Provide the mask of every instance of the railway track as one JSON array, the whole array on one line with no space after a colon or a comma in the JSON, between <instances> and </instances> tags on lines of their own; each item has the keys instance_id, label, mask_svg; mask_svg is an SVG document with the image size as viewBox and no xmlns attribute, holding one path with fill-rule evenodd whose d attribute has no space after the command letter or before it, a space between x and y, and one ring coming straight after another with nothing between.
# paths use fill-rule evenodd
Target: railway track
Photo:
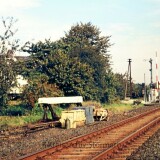
<instances>
[{"instance_id":1,"label":"railway track","mask_svg":"<svg viewBox=\"0 0 160 160\"><path fill-rule=\"evenodd\" d=\"M45 130L50 128L54 128L55 127L60 126L60 122L58 121L54 121L52 122L42 122L40 123L27 125L17 129L11 130L7 131L7 134L4 130L4 132L0 132L0 138L8 138L19 135L26 135L30 133L39 132L37 131Z\"/></svg>"},{"instance_id":2,"label":"railway track","mask_svg":"<svg viewBox=\"0 0 160 160\"><path fill-rule=\"evenodd\" d=\"M139 146L150 136L159 128L160 120L160 109L158 108L128 119L124 120L92 133L74 138L61 144L51 148L29 155L20 158L20 160L44 160L57 159L55 160L62 159L68 160L75 159L80 160L91 159L95 160L104 159L124 159L131 154L131 152ZM137 138L141 137L140 140ZM125 150L127 147L127 151Z\"/></svg>"}]
</instances>

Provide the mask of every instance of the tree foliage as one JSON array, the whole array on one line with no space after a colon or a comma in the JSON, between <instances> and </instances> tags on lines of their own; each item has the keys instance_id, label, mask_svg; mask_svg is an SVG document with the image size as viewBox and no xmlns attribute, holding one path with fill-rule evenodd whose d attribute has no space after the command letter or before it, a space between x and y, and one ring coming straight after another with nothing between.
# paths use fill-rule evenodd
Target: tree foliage
<instances>
[{"instance_id":1,"label":"tree foliage","mask_svg":"<svg viewBox=\"0 0 160 160\"><path fill-rule=\"evenodd\" d=\"M38 73L39 72L31 72L28 78L28 85L24 86L24 91L22 95L22 100L29 106L34 107L36 102L37 102L38 98L43 97L51 97L63 95L63 94L57 86L52 84L48 84L48 77L46 75Z\"/></svg>"},{"instance_id":2,"label":"tree foliage","mask_svg":"<svg viewBox=\"0 0 160 160\"><path fill-rule=\"evenodd\" d=\"M28 42L23 46L23 51L28 52L30 55L26 61L14 61L14 54L17 50L19 46L18 43L20 41L13 38L17 30L13 31L13 26L16 21L12 18L2 19L2 23L4 28L4 33L0 37L0 106L5 106L7 103L7 95L9 92L11 87L16 85L16 75L19 74L23 75L28 81L28 85L24 89L23 98L26 103L33 107L39 97L58 96L83 96L84 100L96 100L105 103L111 103L124 98L126 79L126 74L113 73L110 64L110 59L109 48L111 47L110 36L101 36L101 31L95 26L90 23L78 23L72 26L70 30L66 32L64 37L54 42L49 39L43 42L41 41L35 44ZM141 95L142 86L138 84L133 84L133 91L135 95Z\"/></svg>"},{"instance_id":3,"label":"tree foliage","mask_svg":"<svg viewBox=\"0 0 160 160\"><path fill-rule=\"evenodd\" d=\"M100 30L95 26L90 23L85 24L82 23L72 26L68 33L67 31L64 37L57 41L53 42L49 39L44 42L40 42L33 44L28 43L28 47L22 48L30 54L30 58L25 64L25 70L23 71L23 75L30 77L31 73L36 74L45 75L47 78L46 84L50 85L54 85L58 87L58 89L62 91L64 96L74 96L79 95L83 96L85 100L95 100L103 102L107 102L111 103L116 100L124 98L125 84L125 75L119 74L118 73L114 74L110 66L110 56L108 53L109 47L111 46L110 41L110 36L101 36Z\"/></svg>"},{"instance_id":4,"label":"tree foliage","mask_svg":"<svg viewBox=\"0 0 160 160\"><path fill-rule=\"evenodd\" d=\"M133 86L133 90L132 97L135 98L143 97L143 94L145 94L141 91L144 91L144 86L143 85L138 83L139 84L133 84L132 88Z\"/></svg>"},{"instance_id":5,"label":"tree foliage","mask_svg":"<svg viewBox=\"0 0 160 160\"><path fill-rule=\"evenodd\" d=\"M32 54L29 61L25 64L27 69L25 73L27 75L29 75L32 71L33 73L38 71L40 75L41 74L45 74L48 78L48 84L55 84L61 90L62 90L64 95L67 96L76 96L81 95L86 99L91 99L95 91L92 89L93 85L92 70L88 65L80 63L77 59L78 58L74 58L70 59L68 55L62 52L64 51L57 49L49 49L48 48L47 53L42 50L36 53ZM35 48L32 45L33 49Z\"/></svg>"},{"instance_id":6,"label":"tree foliage","mask_svg":"<svg viewBox=\"0 0 160 160\"><path fill-rule=\"evenodd\" d=\"M13 31L13 26L16 21L11 17L10 18L4 19L2 17L2 22L4 30L4 32L1 36L0 34L0 105L1 107L6 105L7 103L7 95L9 92L11 87L15 85L16 83L16 72L14 58L14 54L18 47L19 47L18 42L18 40L14 40L13 37L17 30Z\"/></svg>"},{"instance_id":7,"label":"tree foliage","mask_svg":"<svg viewBox=\"0 0 160 160\"><path fill-rule=\"evenodd\" d=\"M104 95L104 91L106 87L105 78L106 70L107 72L110 68L110 55L107 53L109 48L111 45L109 41L110 41L110 36L100 36L100 30L95 26L90 23L86 23L86 24L81 23L71 27L70 31L66 34L64 38L62 38L62 42L65 43L68 49L68 54L71 58L76 57L78 58L81 63L89 65L93 70L94 85L96 89L98 89L97 95L97 99L101 100L102 99Z\"/></svg>"},{"instance_id":8,"label":"tree foliage","mask_svg":"<svg viewBox=\"0 0 160 160\"><path fill-rule=\"evenodd\" d=\"M126 74L116 73L115 72L116 85L115 85L117 97L118 95L121 100L124 99L125 93L126 78L127 75Z\"/></svg>"},{"instance_id":9,"label":"tree foliage","mask_svg":"<svg viewBox=\"0 0 160 160\"><path fill-rule=\"evenodd\" d=\"M116 97L118 97L116 88L117 84L117 80L114 73L110 70L109 70L105 77L106 84L106 88L103 99L102 98L103 102L105 102L112 103L116 101L118 98Z\"/></svg>"}]
</instances>

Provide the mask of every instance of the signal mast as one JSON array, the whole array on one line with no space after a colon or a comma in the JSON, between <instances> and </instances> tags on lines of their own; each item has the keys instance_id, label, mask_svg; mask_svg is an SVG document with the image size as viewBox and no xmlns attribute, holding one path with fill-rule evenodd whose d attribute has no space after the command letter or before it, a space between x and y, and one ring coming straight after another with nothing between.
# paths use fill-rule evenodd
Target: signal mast
<instances>
[{"instance_id":1,"label":"signal mast","mask_svg":"<svg viewBox=\"0 0 160 160\"><path fill-rule=\"evenodd\" d=\"M159 86L158 73L158 66L157 55L157 51L156 54L156 87L159 92Z\"/></svg>"}]
</instances>

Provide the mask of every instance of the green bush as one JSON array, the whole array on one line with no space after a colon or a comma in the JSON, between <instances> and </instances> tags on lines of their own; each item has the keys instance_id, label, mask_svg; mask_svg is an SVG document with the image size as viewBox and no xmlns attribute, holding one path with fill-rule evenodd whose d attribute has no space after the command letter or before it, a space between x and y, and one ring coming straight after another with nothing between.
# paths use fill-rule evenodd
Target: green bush
<instances>
[{"instance_id":1,"label":"green bush","mask_svg":"<svg viewBox=\"0 0 160 160\"><path fill-rule=\"evenodd\" d=\"M6 108L2 108L1 113L0 111L0 116L17 116L32 115L41 115L43 112L43 108L41 108L38 104L37 102L35 105L36 106L32 108L30 107L26 107L28 106L24 104L14 105L7 106Z\"/></svg>"},{"instance_id":2,"label":"green bush","mask_svg":"<svg viewBox=\"0 0 160 160\"><path fill-rule=\"evenodd\" d=\"M43 112L43 108L38 105L38 103L35 103L35 106L32 108L31 115L41 115Z\"/></svg>"},{"instance_id":3,"label":"green bush","mask_svg":"<svg viewBox=\"0 0 160 160\"><path fill-rule=\"evenodd\" d=\"M61 112L64 110L60 107L53 107L53 109L56 114L56 115L60 117L61 116Z\"/></svg>"},{"instance_id":4,"label":"green bush","mask_svg":"<svg viewBox=\"0 0 160 160\"><path fill-rule=\"evenodd\" d=\"M30 109L25 107L26 106L20 105L16 105L14 106L8 106L5 108L3 108L0 115L3 116L20 116L28 114L30 111Z\"/></svg>"}]
</instances>

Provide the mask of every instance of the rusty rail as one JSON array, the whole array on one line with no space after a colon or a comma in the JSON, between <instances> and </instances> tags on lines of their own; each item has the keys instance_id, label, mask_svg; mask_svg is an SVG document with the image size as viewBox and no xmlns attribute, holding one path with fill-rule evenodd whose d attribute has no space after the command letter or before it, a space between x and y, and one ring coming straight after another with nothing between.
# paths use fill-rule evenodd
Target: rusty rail
<instances>
[{"instance_id":1,"label":"rusty rail","mask_svg":"<svg viewBox=\"0 0 160 160\"><path fill-rule=\"evenodd\" d=\"M119 150L123 151L122 150L125 148L136 139L141 136L147 131L153 127L154 126L160 123L160 117L157 118L148 124L136 131L127 137L126 137L122 140L116 144L112 147L100 154L93 158L92 160L102 160L102 159L104 160L104 158L107 159L112 159L117 151Z\"/></svg>"},{"instance_id":2,"label":"rusty rail","mask_svg":"<svg viewBox=\"0 0 160 160\"><path fill-rule=\"evenodd\" d=\"M48 154L52 154L58 151L60 151L66 148L68 148L74 145L84 141L92 138L103 133L110 131L113 129L117 128L126 124L135 120L151 114L155 112L160 110L158 107L157 109L155 109L151 111L149 111L145 113L141 114L137 116L132 117L122 121L106 127L95 132L74 138L68 141L66 141L63 143L51 148L49 148L45 150L44 150L28 155L18 158L21 160L32 160L37 158L38 157L45 157L47 153ZM118 147L121 146L120 144L118 145L119 144L115 145L115 147L118 146Z\"/></svg>"}]
</instances>

